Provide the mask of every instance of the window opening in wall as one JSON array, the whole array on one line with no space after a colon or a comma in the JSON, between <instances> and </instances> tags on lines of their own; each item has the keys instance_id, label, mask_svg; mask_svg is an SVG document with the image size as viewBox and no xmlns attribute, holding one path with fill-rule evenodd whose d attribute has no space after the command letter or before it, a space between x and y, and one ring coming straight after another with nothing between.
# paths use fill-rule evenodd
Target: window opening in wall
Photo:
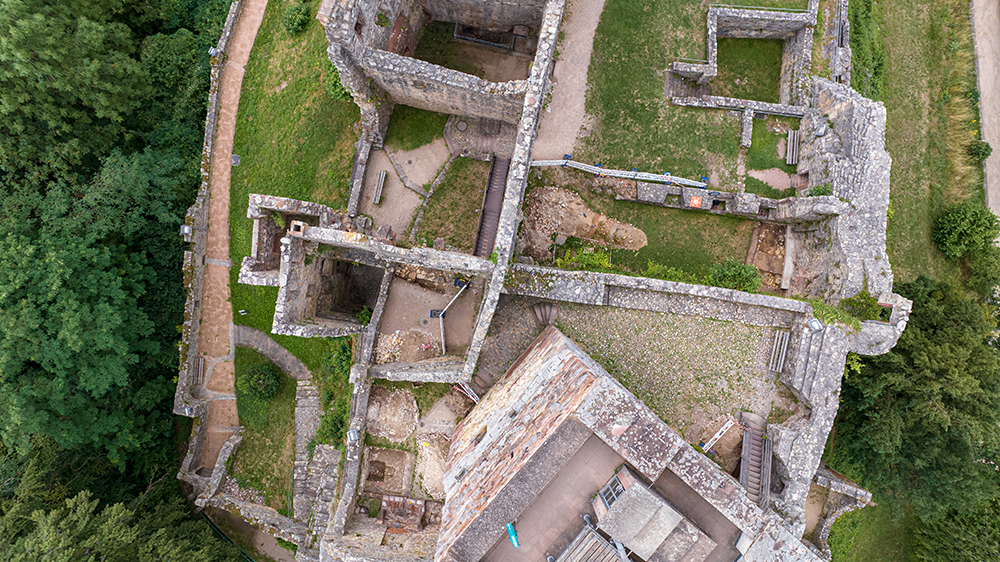
<instances>
[{"instance_id":1,"label":"window opening in wall","mask_svg":"<svg viewBox=\"0 0 1000 562\"><path fill-rule=\"evenodd\" d=\"M362 35L365 24L365 21L363 15L359 13L357 21L354 28L357 35L359 39L363 39Z\"/></svg>"},{"instance_id":2,"label":"window opening in wall","mask_svg":"<svg viewBox=\"0 0 1000 562\"><path fill-rule=\"evenodd\" d=\"M610 508L613 503L624 493L624 489L616 474L599 492L601 498L607 508Z\"/></svg>"}]
</instances>

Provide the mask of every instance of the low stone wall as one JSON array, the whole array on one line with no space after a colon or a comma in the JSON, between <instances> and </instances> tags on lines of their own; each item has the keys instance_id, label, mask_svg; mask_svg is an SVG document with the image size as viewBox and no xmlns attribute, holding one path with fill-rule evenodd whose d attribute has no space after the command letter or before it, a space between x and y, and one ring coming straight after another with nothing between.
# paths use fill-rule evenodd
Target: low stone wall
<instances>
[{"instance_id":1,"label":"low stone wall","mask_svg":"<svg viewBox=\"0 0 1000 562\"><path fill-rule=\"evenodd\" d=\"M848 512L865 507L870 504L872 497L871 493L840 475L830 470L819 468L813 481L819 486L826 488L839 495L834 502L828 500L826 506L829 514L819 522L815 538L816 542L824 557L829 560L833 557L828 543L829 535L836 520Z\"/></svg>"},{"instance_id":2,"label":"low stone wall","mask_svg":"<svg viewBox=\"0 0 1000 562\"><path fill-rule=\"evenodd\" d=\"M231 37L244 5L243 1L237 0L232 3L217 46L218 53L211 61L209 94L201 166L201 184L194 202L186 212L185 224L192 227L192 233L184 236L184 241L190 244L190 250L185 251L183 264L184 284L187 295L179 347L179 362L178 381L174 398L173 413L190 417L197 415L194 409L198 401L191 395L191 389L198 381L200 358L198 346L204 277L204 259L207 248L208 206L211 177L211 166L216 127L219 114L219 86Z\"/></svg>"},{"instance_id":3,"label":"low stone wall","mask_svg":"<svg viewBox=\"0 0 1000 562\"><path fill-rule=\"evenodd\" d=\"M307 526L280 514L274 509L267 506L241 500L226 494L221 494L208 499L204 505L219 508L230 512L237 511L240 517L255 526L260 530L303 547L308 547L305 543L308 532Z\"/></svg>"},{"instance_id":4,"label":"low stone wall","mask_svg":"<svg viewBox=\"0 0 1000 562\"><path fill-rule=\"evenodd\" d=\"M360 364L356 364L352 367L350 380L354 390L352 397L349 430L356 430L359 436L356 441L347 443L341 493L339 502L321 545L329 541L343 536L349 514L353 511L358 491L361 461L366 431L366 420L371 384L367 366Z\"/></svg>"},{"instance_id":5,"label":"low stone wall","mask_svg":"<svg viewBox=\"0 0 1000 562\"><path fill-rule=\"evenodd\" d=\"M815 11L776 11L764 9L757 9L711 6L709 10L710 17L714 13L717 23L717 37L722 38L775 39L785 40L789 39L802 29L815 24Z\"/></svg>"},{"instance_id":6,"label":"low stone wall","mask_svg":"<svg viewBox=\"0 0 1000 562\"><path fill-rule=\"evenodd\" d=\"M513 257L518 227L521 217L521 207L531 162L531 156L549 77L551 76L558 31L567 0L550 0L546 6L541 25L535 59L531 67L521 115L517 130L517 138L509 169L494 249L496 256L496 266L490 275L469 348L463 375L466 380L471 380L475 370L481 349L503 288L507 268Z\"/></svg>"},{"instance_id":7,"label":"low stone wall","mask_svg":"<svg viewBox=\"0 0 1000 562\"><path fill-rule=\"evenodd\" d=\"M676 105L714 109L724 109L742 111L751 110L756 113L801 118L805 113L805 108L798 106L778 104L749 100L716 96L711 96L707 98L695 97L673 97L670 102Z\"/></svg>"},{"instance_id":8,"label":"low stone wall","mask_svg":"<svg viewBox=\"0 0 1000 562\"><path fill-rule=\"evenodd\" d=\"M465 361L462 357L444 356L417 362L398 362L374 365L370 369L370 375L375 378L397 381L431 382L446 383L467 383L471 381L465 377L464 371Z\"/></svg>"}]
</instances>

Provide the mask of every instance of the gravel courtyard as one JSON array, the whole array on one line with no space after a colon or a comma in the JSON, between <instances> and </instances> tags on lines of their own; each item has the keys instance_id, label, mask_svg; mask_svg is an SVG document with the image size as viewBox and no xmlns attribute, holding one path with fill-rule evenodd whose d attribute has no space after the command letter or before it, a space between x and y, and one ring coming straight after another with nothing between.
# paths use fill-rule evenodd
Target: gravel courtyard
<instances>
[{"instance_id":1,"label":"gravel courtyard","mask_svg":"<svg viewBox=\"0 0 1000 562\"><path fill-rule=\"evenodd\" d=\"M644 311L560 303L556 325L673 428L691 442L706 438L708 430L726 418L735 417L740 410L747 410L767 418L776 392L776 374L767 371L766 363L774 337L772 329L694 317Z\"/></svg>"}]
</instances>

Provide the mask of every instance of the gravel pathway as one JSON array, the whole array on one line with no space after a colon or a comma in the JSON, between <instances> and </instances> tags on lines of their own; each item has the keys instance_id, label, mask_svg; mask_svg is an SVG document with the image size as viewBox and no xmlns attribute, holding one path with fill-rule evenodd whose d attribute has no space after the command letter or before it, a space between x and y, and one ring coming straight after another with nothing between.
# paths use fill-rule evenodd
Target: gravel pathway
<instances>
[{"instance_id":1,"label":"gravel pathway","mask_svg":"<svg viewBox=\"0 0 1000 562\"><path fill-rule=\"evenodd\" d=\"M561 304L556 325L673 428L684 434L689 427L697 433L744 408L766 418L776 391L775 375L766 370L766 362L774 336L772 330L735 323L662 313L594 306ZM696 440L700 435L684 436Z\"/></svg>"}]
</instances>

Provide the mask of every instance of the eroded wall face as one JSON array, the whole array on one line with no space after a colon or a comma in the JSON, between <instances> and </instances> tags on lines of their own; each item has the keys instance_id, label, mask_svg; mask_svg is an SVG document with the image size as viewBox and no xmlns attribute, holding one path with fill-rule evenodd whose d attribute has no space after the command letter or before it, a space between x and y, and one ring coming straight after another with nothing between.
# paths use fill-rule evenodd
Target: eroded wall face
<instances>
[{"instance_id":1,"label":"eroded wall face","mask_svg":"<svg viewBox=\"0 0 1000 562\"><path fill-rule=\"evenodd\" d=\"M510 31L513 26L524 25L537 34L546 4L545 0L426 0L426 9L433 20L455 22L475 27L497 31Z\"/></svg>"},{"instance_id":2,"label":"eroded wall face","mask_svg":"<svg viewBox=\"0 0 1000 562\"><path fill-rule=\"evenodd\" d=\"M524 100L523 82L494 83L460 72L415 59L380 50L371 50L365 55L364 66L379 89L383 90L394 102L441 113L490 118L515 124L519 121Z\"/></svg>"}]
</instances>

